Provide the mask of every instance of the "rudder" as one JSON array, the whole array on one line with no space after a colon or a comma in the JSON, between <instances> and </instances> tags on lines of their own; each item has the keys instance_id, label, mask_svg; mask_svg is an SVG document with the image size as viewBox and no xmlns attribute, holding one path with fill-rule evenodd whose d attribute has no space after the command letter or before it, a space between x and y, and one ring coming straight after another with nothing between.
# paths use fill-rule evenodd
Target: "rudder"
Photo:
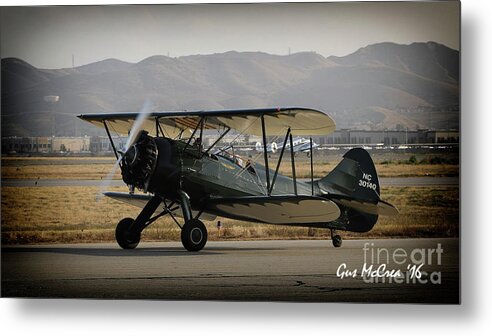
<instances>
[{"instance_id":1,"label":"rudder","mask_svg":"<svg viewBox=\"0 0 492 336\"><path fill-rule=\"evenodd\" d=\"M361 148L353 148L345 154L343 159L335 168L335 169L322 179L318 181L318 185L321 190L330 194L344 196L363 201L369 201L376 202L380 200L380 188L379 179L373 162L368 152Z\"/></svg>"},{"instance_id":2,"label":"rudder","mask_svg":"<svg viewBox=\"0 0 492 336\"><path fill-rule=\"evenodd\" d=\"M380 188L379 179L373 162L368 152L361 148L354 148L346 153L342 161L328 175L317 182L321 195L337 203L340 207L345 216L344 229L349 231L364 232L371 230L376 223L379 215L394 215L398 214L398 210L390 204L380 199Z\"/></svg>"}]
</instances>

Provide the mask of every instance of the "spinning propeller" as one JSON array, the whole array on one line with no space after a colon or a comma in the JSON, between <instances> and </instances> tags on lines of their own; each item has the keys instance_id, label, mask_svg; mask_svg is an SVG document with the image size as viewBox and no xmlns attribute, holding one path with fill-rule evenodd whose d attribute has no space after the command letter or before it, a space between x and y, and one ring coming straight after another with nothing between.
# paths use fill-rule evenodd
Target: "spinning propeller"
<instances>
[{"instance_id":1,"label":"spinning propeller","mask_svg":"<svg viewBox=\"0 0 492 336\"><path fill-rule=\"evenodd\" d=\"M102 182L100 187L100 191L96 198L99 201L102 195L107 191L116 172L118 166L123 169L123 165L132 165L136 160L138 155L138 151L134 143L138 140L141 133L144 122L151 113L152 111L152 106L150 101L146 100L143 106L133 124L124 147L123 150L118 151L119 156L117 160L113 166L111 170L106 176Z\"/></svg>"}]
</instances>

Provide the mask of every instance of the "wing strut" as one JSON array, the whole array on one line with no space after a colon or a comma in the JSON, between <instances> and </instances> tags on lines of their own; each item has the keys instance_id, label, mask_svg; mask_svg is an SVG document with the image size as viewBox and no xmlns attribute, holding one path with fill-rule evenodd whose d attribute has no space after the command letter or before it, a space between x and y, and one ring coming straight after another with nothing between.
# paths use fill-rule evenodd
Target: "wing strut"
<instances>
[{"instance_id":1,"label":"wing strut","mask_svg":"<svg viewBox=\"0 0 492 336\"><path fill-rule=\"evenodd\" d=\"M208 153L211 149L215 147L218 142L222 140L222 139L230 130L230 129L228 126L227 128L218 138L204 153L204 155Z\"/></svg>"},{"instance_id":2,"label":"wing strut","mask_svg":"<svg viewBox=\"0 0 492 336\"><path fill-rule=\"evenodd\" d=\"M106 131L112 147L117 160L119 159L117 151L112 138L106 122L106 120L103 120L104 127Z\"/></svg>"},{"instance_id":3,"label":"wing strut","mask_svg":"<svg viewBox=\"0 0 492 336\"><path fill-rule=\"evenodd\" d=\"M185 152L191 141L195 135L199 128L201 131L201 133L203 132L203 126L204 118L202 117L201 116L200 120L194 129L193 133L192 134L188 140L184 148L183 147L183 152ZM200 140L201 140L202 133L200 136Z\"/></svg>"},{"instance_id":4,"label":"wing strut","mask_svg":"<svg viewBox=\"0 0 492 336\"><path fill-rule=\"evenodd\" d=\"M295 157L294 150L292 135L291 133L289 136L290 145L291 161L291 162L293 178L294 192L297 197L298 193L297 190L296 173L295 164L295 160L294 155Z\"/></svg>"},{"instance_id":5,"label":"wing strut","mask_svg":"<svg viewBox=\"0 0 492 336\"><path fill-rule=\"evenodd\" d=\"M267 191L270 190L270 179L268 162L267 143L265 125L264 114L261 115L261 120L262 134L263 140L264 154L265 168L267 184Z\"/></svg>"},{"instance_id":6,"label":"wing strut","mask_svg":"<svg viewBox=\"0 0 492 336\"><path fill-rule=\"evenodd\" d=\"M160 123L159 118L160 117L156 117L155 121L156 125L156 137L159 137L159 130L162 137L163 137L167 136L166 135L163 130Z\"/></svg>"},{"instance_id":7,"label":"wing strut","mask_svg":"<svg viewBox=\"0 0 492 336\"><path fill-rule=\"evenodd\" d=\"M287 131L279 157L276 168L268 194L270 196L273 190L278 173L283 156L287 141L291 132L290 126Z\"/></svg>"},{"instance_id":8,"label":"wing strut","mask_svg":"<svg viewBox=\"0 0 492 336\"><path fill-rule=\"evenodd\" d=\"M311 184L312 194L314 197L314 186L313 169L313 144L312 137L310 137L310 161L311 179Z\"/></svg>"}]
</instances>

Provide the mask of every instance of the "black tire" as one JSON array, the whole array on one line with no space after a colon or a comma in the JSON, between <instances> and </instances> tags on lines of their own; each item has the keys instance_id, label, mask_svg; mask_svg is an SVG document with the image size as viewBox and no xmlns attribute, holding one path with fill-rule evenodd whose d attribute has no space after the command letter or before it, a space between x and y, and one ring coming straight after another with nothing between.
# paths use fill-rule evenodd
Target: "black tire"
<instances>
[{"instance_id":1,"label":"black tire","mask_svg":"<svg viewBox=\"0 0 492 336\"><path fill-rule=\"evenodd\" d=\"M181 232L181 240L183 245L187 250L191 252L195 252L199 251L206 245L207 239L207 230L204 224L198 219L192 219L187 222L183 225Z\"/></svg>"},{"instance_id":2,"label":"black tire","mask_svg":"<svg viewBox=\"0 0 492 336\"><path fill-rule=\"evenodd\" d=\"M332 237L332 242L334 247L339 248L337 247L341 247L342 243L342 239L340 235L336 235Z\"/></svg>"},{"instance_id":3,"label":"black tire","mask_svg":"<svg viewBox=\"0 0 492 336\"><path fill-rule=\"evenodd\" d=\"M118 244L121 248L126 249L132 249L136 248L139 243L140 239L140 232L136 233L131 233L130 228L134 221L132 218L123 218L118 224L115 231L115 237Z\"/></svg>"}]
</instances>

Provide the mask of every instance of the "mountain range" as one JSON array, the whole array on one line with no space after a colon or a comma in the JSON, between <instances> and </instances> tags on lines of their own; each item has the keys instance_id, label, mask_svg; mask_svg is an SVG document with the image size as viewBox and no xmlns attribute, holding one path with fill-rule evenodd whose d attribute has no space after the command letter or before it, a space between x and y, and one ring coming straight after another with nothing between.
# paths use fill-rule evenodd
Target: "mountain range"
<instances>
[{"instance_id":1,"label":"mountain range","mask_svg":"<svg viewBox=\"0 0 492 336\"><path fill-rule=\"evenodd\" d=\"M184 56L175 58L158 55L149 57L137 63L130 63L115 59L109 59L73 68L59 69L39 69L17 58L4 58L1 62L1 80L2 136L44 136L52 133L52 111L55 116L55 131L57 135L99 134L99 130L77 119L75 115L83 113L119 111L139 111L148 98L156 111L175 111L288 106L301 106L319 109L331 115L339 128L376 129L414 128L459 128L459 52L434 42L405 44L381 43L366 46L344 57L324 57L313 52L304 52L281 56L258 52L229 52L207 55ZM44 96L55 95L61 97L57 103L45 102Z\"/></svg>"}]
</instances>

